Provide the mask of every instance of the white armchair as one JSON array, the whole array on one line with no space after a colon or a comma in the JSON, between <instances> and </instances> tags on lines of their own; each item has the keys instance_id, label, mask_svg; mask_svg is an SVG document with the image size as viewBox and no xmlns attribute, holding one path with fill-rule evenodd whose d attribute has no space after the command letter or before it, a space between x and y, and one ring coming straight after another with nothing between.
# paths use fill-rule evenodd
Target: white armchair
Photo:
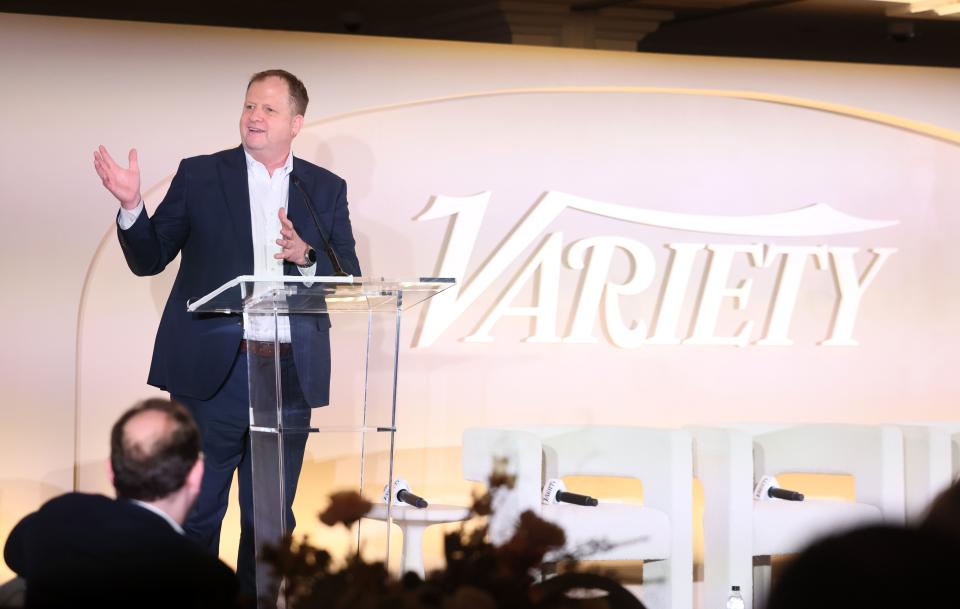
<instances>
[{"instance_id":1,"label":"white armchair","mask_svg":"<svg viewBox=\"0 0 960 609\"><path fill-rule=\"evenodd\" d=\"M904 437L905 488L906 521L913 523L919 522L925 515L931 503L940 493L948 488L960 476L960 423L954 422L937 422L899 425Z\"/></svg>"},{"instance_id":2,"label":"white armchair","mask_svg":"<svg viewBox=\"0 0 960 609\"><path fill-rule=\"evenodd\" d=\"M692 439L684 430L591 426L542 426L507 429L468 429L464 435L464 472L468 478L478 480L488 471L493 456L500 455L515 459L524 451L528 463L518 464L515 507L535 508L542 517L563 527L567 535L567 549L572 550L588 542L605 540L620 545L588 557L592 560L644 560L644 601L650 608L692 608ZM643 484L643 505L620 504L602 501L595 508L561 504L541 505L540 492L544 480L567 476L603 476L636 478ZM537 456L531 455L530 439L537 440ZM487 452L499 446L508 450ZM477 466L486 461L486 470ZM533 475L534 462L538 472Z\"/></svg>"},{"instance_id":3,"label":"white armchair","mask_svg":"<svg viewBox=\"0 0 960 609\"><path fill-rule=\"evenodd\" d=\"M904 521L904 485L903 439L899 429L891 426L831 425L740 425L726 428L694 427L694 470L704 489L704 607L722 606L731 585L740 585L748 608L764 605L770 577L770 555L797 553L819 536L846 528L877 521L901 525ZM809 499L803 502L753 501L753 485L764 475L776 476L788 473L843 474L852 476L855 484L855 501Z\"/></svg>"},{"instance_id":4,"label":"white armchair","mask_svg":"<svg viewBox=\"0 0 960 609\"><path fill-rule=\"evenodd\" d=\"M468 480L486 483L493 470L495 458L506 458L507 471L516 476L513 492L498 495L493 517L490 522L489 531L492 541L497 544L505 542L511 536L520 514L527 509L539 513L541 504L540 491L542 472L542 447L538 437L528 432L499 428L467 428L463 434L462 463L464 477Z\"/></svg>"}]
</instances>

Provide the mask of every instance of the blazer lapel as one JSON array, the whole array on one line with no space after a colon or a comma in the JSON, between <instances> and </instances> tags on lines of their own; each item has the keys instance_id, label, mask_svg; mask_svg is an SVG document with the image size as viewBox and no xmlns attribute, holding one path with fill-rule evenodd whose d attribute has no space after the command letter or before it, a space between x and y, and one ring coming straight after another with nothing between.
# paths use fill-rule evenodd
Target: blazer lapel
<instances>
[{"instance_id":1,"label":"blazer lapel","mask_svg":"<svg viewBox=\"0 0 960 609\"><path fill-rule=\"evenodd\" d=\"M252 240L251 217L246 159L241 146L225 154L219 165L220 178L225 198L228 216L231 220L236 234L238 250L240 254L243 274L249 274L253 273L254 262Z\"/></svg>"}]
</instances>

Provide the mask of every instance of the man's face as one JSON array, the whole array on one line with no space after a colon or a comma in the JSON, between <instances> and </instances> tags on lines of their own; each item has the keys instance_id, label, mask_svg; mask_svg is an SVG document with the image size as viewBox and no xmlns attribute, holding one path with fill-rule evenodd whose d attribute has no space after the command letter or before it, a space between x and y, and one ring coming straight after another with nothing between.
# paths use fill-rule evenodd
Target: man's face
<instances>
[{"instance_id":1,"label":"man's face","mask_svg":"<svg viewBox=\"0 0 960 609\"><path fill-rule=\"evenodd\" d=\"M270 163L283 162L290 150L292 141L302 127L303 115L295 114L286 81L278 77L269 77L251 84L247 91L239 125L241 137L244 147L253 157L265 164Z\"/></svg>"}]
</instances>

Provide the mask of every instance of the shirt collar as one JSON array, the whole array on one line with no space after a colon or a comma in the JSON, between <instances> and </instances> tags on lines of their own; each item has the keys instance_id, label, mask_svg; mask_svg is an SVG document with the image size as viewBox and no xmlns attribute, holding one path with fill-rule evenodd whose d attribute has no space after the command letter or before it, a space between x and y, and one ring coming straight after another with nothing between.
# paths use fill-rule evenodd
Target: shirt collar
<instances>
[{"instance_id":1,"label":"shirt collar","mask_svg":"<svg viewBox=\"0 0 960 609\"><path fill-rule=\"evenodd\" d=\"M243 150L246 160L248 170L253 171L255 167L259 167L264 175L268 175L266 169L265 165L264 165L253 157L244 147ZM292 172L293 162L292 149L288 154L288 155L284 164L281 168L283 172L283 175L288 175Z\"/></svg>"},{"instance_id":2,"label":"shirt collar","mask_svg":"<svg viewBox=\"0 0 960 609\"><path fill-rule=\"evenodd\" d=\"M130 501L156 514L161 517L175 530L182 535L184 534L184 530L181 525L177 522L168 514L159 508L149 503L134 499L131 499Z\"/></svg>"}]
</instances>

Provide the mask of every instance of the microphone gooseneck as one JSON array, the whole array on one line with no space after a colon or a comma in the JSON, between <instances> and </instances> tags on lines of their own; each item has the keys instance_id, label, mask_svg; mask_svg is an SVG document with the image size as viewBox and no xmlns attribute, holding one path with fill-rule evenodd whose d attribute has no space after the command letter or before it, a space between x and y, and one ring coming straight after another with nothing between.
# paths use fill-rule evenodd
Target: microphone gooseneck
<instances>
[{"instance_id":1,"label":"microphone gooseneck","mask_svg":"<svg viewBox=\"0 0 960 609\"><path fill-rule=\"evenodd\" d=\"M299 178L295 173L290 173L290 179L300 191L304 199L304 203L307 208L319 234L323 242L325 252L330 261L333 268L333 276L347 276L339 262L335 252L331 246L327 237L320 224L312 203L311 199L303 187Z\"/></svg>"}]
</instances>

